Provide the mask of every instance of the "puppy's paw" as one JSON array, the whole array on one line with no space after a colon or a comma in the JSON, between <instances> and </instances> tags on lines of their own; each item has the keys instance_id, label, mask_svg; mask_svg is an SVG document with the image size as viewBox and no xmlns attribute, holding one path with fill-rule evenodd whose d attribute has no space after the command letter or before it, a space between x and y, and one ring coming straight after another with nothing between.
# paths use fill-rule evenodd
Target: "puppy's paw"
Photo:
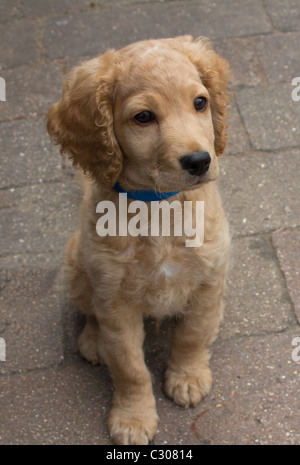
<instances>
[{"instance_id":1,"label":"puppy's paw","mask_svg":"<svg viewBox=\"0 0 300 465\"><path fill-rule=\"evenodd\" d=\"M110 413L108 424L110 434L113 442L118 445L147 445L152 440L156 433L158 420L157 414L155 409L147 409L141 412L137 412L134 410L122 410L118 408L113 408Z\"/></svg>"},{"instance_id":2,"label":"puppy's paw","mask_svg":"<svg viewBox=\"0 0 300 465\"><path fill-rule=\"evenodd\" d=\"M191 374L189 375L181 372L176 372L170 369L166 370L165 383L164 387L166 395L170 398L177 404L184 408L193 407L199 403L203 397L205 397L211 389L212 383L212 377L210 369L208 367L202 369L201 372L196 375Z\"/></svg>"}]
</instances>

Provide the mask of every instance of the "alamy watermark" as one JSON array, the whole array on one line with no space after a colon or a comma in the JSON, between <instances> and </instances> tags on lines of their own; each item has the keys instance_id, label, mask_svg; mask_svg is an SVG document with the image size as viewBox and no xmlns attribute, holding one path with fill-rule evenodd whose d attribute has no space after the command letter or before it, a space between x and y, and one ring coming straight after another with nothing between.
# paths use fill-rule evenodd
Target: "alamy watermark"
<instances>
[{"instance_id":1,"label":"alamy watermark","mask_svg":"<svg viewBox=\"0 0 300 465\"><path fill-rule=\"evenodd\" d=\"M2 361L6 361L6 343L4 338L0 337L0 362Z\"/></svg>"},{"instance_id":2,"label":"alamy watermark","mask_svg":"<svg viewBox=\"0 0 300 465\"><path fill-rule=\"evenodd\" d=\"M150 202L135 200L127 205L127 194L119 193L119 198L118 213L115 203L108 200L100 201L97 205L96 212L103 215L98 219L96 226L97 234L102 237L109 236L125 236L129 235L134 237L141 236L180 236L184 235L186 238L185 243L186 247L199 247L203 245L204 237L204 201L196 201L193 206L193 201L184 201L183 204L178 199L171 202L166 200ZM173 228L171 228L171 218L173 214Z\"/></svg>"},{"instance_id":3,"label":"alamy watermark","mask_svg":"<svg viewBox=\"0 0 300 465\"><path fill-rule=\"evenodd\" d=\"M291 355L292 356L292 360L295 362L300 362L300 337L294 337L292 341L292 345L297 347L294 348Z\"/></svg>"},{"instance_id":4,"label":"alamy watermark","mask_svg":"<svg viewBox=\"0 0 300 465\"><path fill-rule=\"evenodd\" d=\"M0 77L0 101L6 101L6 83L4 78Z\"/></svg>"},{"instance_id":5,"label":"alamy watermark","mask_svg":"<svg viewBox=\"0 0 300 465\"><path fill-rule=\"evenodd\" d=\"M291 86L295 86L295 87L292 92L291 97L292 95L292 100L295 102L299 102L300 100L300 77L294 77L291 84L293 85Z\"/></svg>"}]
</instances>

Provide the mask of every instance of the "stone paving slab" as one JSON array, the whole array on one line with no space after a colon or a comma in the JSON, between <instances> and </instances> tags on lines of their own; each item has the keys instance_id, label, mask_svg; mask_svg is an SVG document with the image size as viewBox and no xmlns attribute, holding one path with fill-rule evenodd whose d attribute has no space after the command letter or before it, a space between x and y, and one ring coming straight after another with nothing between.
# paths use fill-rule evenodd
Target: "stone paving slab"
<instances>
[{"instance_id":1,"label":"stone paving slab","mask_svg":"<svg viewBox=\"0 0 300 465\"><path fill-rule=\"evenodd\" d=\"M30 252L11 254L3 256L0 256L0 269L3 270L28 269L45 270L54 270L59 271L61 267L64 255L64 251L63 248L58 250L48 252L40 253Z\"/></svg>"},{"instance_id":2,"label":"stone paving slab","mask_svg":"<svg viewBox=\"0 0 300 465\"><path fill-rule=\"evenodd\" d=\"M124 5L128 6L132 5L150 3L154 1L152 0L76 0L51 0L51 2L44 2L40 0L27 0L19 5L19 9L23 16L27 18L55 15L73 12L82 12L88 10L96 10L99 8L117 8ZM179 0L154 0L156 3L171 2L177 1Z\"/></svg>"},{"instance_id":3,"label":"stone paving slab","mask_svg":"<svg viewBox=\"0 0 300 465\"><path fill-rule=\"evenodd\" d=\"M23 65L35 62L38 56L36 42L37 28L35 22L28 20L29 21L15 22L11 22L3 24L0 24L0 35L2 44L13 44L13 46L1 46L0 63L0 68L6 68Z\"/></svg>"},{"instance_id":4,"label":"stone paving slab","mask_svg":"<svg viewBox=\"0 0 300 465\"><path fill-rule=\"evenodd\" d=\"M22 188L14 188L3 192L0 198L0 254L3 256L10 254L23 254L27 252L36 253L52 252L61 251L64 247L68 239L74 231L77 223L77 214L80 195L80 189L77 182L72 181L62 183L50 183L30 186Z\"/></svg>"},{"instance_id":5,"label":"stone paving slab","mask_svg":"<svg viewBox=\"0 0 300 465\"><path fill-rule=\"evenodd\" d=\"M21 18L21 14L20 12L16 1L6 0L2 0L0 3L0 23L2 23Z\"/></svg>"},{"instance_id":6,"label":"stone paving slab","mask_svg":"<svg viewBox=\"0 0 300 465\"><path fill-rule=\"evenodd\" d=\"M274 334L261 338L253 337L224 343L216 342L212 349L211 365L214 377L213 389L206 399L193 409L183 410L165 397L162 386L166 352L161 335L157 334L154 343L161 346L162 350L157 353L157 358L148 364L151 371L160 422L154 444L196 445L205 444L296 444L300 442L299 427L298 393L300 380L299 364L292 360L292 339L300 334L299 330L281 334ZM0 398L0 406L3 417L7 419L5 426L0 432L0 444L110 444L106 426L108 411L112 394L110 375L105 367L94 367L78 358L67 366L15 375L13 384L10 377L3 377Z\"/></svg>"},{"instance_id":7,"label":"stone paving slab","mask_svg":"<svg viewBox=\"0 0 300 465\"><path fill-rule=\"evenodd\" d=\"M100 8L117 8L126 5L126 6L156 2L157 3L163 3L178 2L178 0L92 0L52 0L49 2L38 0L28 0L24 1L16 0L1 0L0 7L0 23L7 23L8 21L20 19L31 19L42 18L48 16L56 16L60 14L67 14L74 12L94 11ZM194 2L198 0L190 0Z\"/></svg>"},{"instance_id":8,"label":"stone paving slab","mask_svg":"<svg viewBox=\"0 0 300 465\"><path fill-rule=\"evenodd\" d=\"M220 338L228 339L235 336L267 334L271 332L279 332L284 330L294 323L294 317L284 279L283 279L272 244L268 235L256 235L252 237L235 239L232 244L231 259L228 280L224 321L221 327Z\"/></svg>"},{"instance_id":9,"label":"stone paving slab","mask_svg":"<svg viewBox=\"0 0 300 465\"><path fill-rule=\"evenodd\" d=\"M299 0L286 0L283 2L280 0L263 0L267 13L270 17L275 28L285 32L287 31L300 30L300 19Z\"/></svg>"},{"instance_id":10,"label":"stone paving slab","mask_svg":"<svg viewBox=\"0 0 300 465\"><path fill-rule=\"evenodd\" d=\"M49 1L33 0L27 0L19 5L19 9L23 17L28 18L42 17L50 15L56 15L61 14L68 13L72 11L79 11L89 7L91 3L95 4L97 2L92 2L89 0L53 0Z\"/></svg>"},{"instance_id":11,"label":"stone paving slab","mask_svg":"<svg viewBox=\"0 0 300 465\"><path fill-rule=\"evenodd\" d=\"M299 267L300 247L300 230L279 230L272 233L272 240L276 250L281 268L284 274L297 318L299 325L300 323L300 271Z\"/></svg>"},{"instance_id":12,"label":"stone paving slab","mask_svg":"<svg viewBox=\"0 0 300 465\"><path fill-rule=\"evenodd\" d=\"M214 45L217 52L226 59L227 59L230 64L231 74L231 84L235 86L257 86L264 83L264 76L261 70L261 65L258 59L257 59L254 47L250 38L228 38L214 41Z\"/></svg>"},{"instance_id":13,"label":"stone paving slab","mask_svg":"<svg viewBox=\"0 0 300 465\"><path fill-rule=\"evenodd\" d=\"M252 147L256 150L264 150L271 151L289 147L296 147L300 145L300 106L299 102L294 102L292 98L292 92L293 88L290 83L276 86L266 87L246 88L236 92L235 96L246 130L249 135Z\"/></svg>"},{"instance_id":14,"label":"stone paving slab","mask_svg":"<svg viewBox=\"0 0 300 465\"><path fill-rule=\"evenodd\" d=\"M235 104L231 101L230 109L230 113L228 125L229 126L228 131L229 138L227 146L225 152L226 155L234 155L248 151L250 148L249 139L242 122L239 113ZM221 165L226 164L227 160L225 156L221 159Z\"/></svg>"},{"instance_id":15,"label":"stone paving slab","mask_svg":"<svg viewBox=\"0 0 300 465\"><path fill-rule=\"evenodd\" d=\"M63 333L61 324L59 292L55 288L56 270L52 271L30 270L18 270L2 271L0 277L1 281L0 312L0 336L5 339L6 347L6 362L0 364L0 374L6 374L41 368L59 364L63 359Z\"/></svg>"},{"instance_id":16,"label":"stone paving slab","mask_svg":"<svg viewBox=\"0 0 300 465\"><path fill-rule=\"evenodd\" d=\"M299 47L300 37L300 32L293 32L289 33L274 34L267 36L260 36L252 38L260 62L269 83L274 84L282 82L287 82L291 81L293 77L299 76L300 72L299 66L300 58L300 51ZM298 8L300 9L300 3Z\"/></svg>"},{"instance_id":17,"label":"stone paving slab","mask_svg":"<svg viewBox=\"0 0 300 465\"><path fill-rule=\"evenodd\" d=\"M47 63L38 65L18 67L14 69L1 71L1 76L6 80L6 101L1 103L0 121L12 120L15 119L42 116L46 114L51 104L58 100L61 95L62 86L64 81L61 66L57 63ZM44 134L47 132L44 130Z\"/></svg>"},{"instance_id":18,"label":"stone paving slab","mask_svg":"<svg viewBox=\"0 0 300 465\"><path fill-rule=\"evenodd\" d=\"M234 237L242 235L254 234L277 229L281 227L295 227L299 225L300 198L300 186L296 174L300 171L300 154L298 150L273 153L265 153L259 152L221 158L220 163L222 173L219 182L221 188L224 205L229 221L232 233Z\"/></svg>"},{"instance_id":19,"label":"stone paving slab","mask_svg":"<svg viewBox=\"0 0 300 465\"><path fill-rule=\"evenodd\" d=\"M132 42L143 39L165 37L183 34L202 35L214 39L233 36L243 36L250 34L270 32L271 27L258 0L245 0L237 10L232 1L225 0L218 0L213 4L208 0L202 2L168 3L156 3L137 6L84 13L77 15L59 16L45 21L45 47L47 57L52 59L70 56L81 56L93 54L97 55L109 47L120 47Z\"/></svg>"},{"instance_id":20,"label":"stone paving slab","mask_svg":"<svg viewBox=\"0 0 300 465\"><path fill-rule=\"evenodd\" d=\"M0 125L0 143L2 149L0 155L0 167L1 171L0 188L14 187L27 184L34 184L46 181L52 181L61 178L62 174L62 167L57 148L53 146L45 129L44 121L39 119L27 120L8 122Z\"/></svg>"},{"instance_id":21,"label":"stone paving slab","mask_svg":"<svg viewBox=\"0 0 300 465\"><path fill-rule=\"evenodd\" d=\"M10 377L1 377L0 407L2 418L6 418L5 425L1 421L0 428L0 444L28 444L32 445L55 444L111 444L109 438L106 425L109 405L112 393L112 389L109 376L106 368L93 367L86 362L78 360L77 363L62 367L36 371L14 376L13 384Z\"/></svg>"},{"instance_id":22,"label":"stone paving slab","mask_svg":"<svg viewBox=\"0 0 300 465\"><path fill-rule=\"evenodd\" d=\"M233 341L224 343L215 343L212 350L211 365L214 379L212 392L195 409L185 410L175 406L161 394L158 404L160 420L159 432L155 440L155 444L185 444L189 445L198 444L222 445L265 444L299 444L300 440L299 431L300 414L299 409L299 386L300 378L299 363L292 361L293 338L299 335L299 330L281 334L273 334L263 338L255 338L237 339Z\"/></svg>"}]
</instances>

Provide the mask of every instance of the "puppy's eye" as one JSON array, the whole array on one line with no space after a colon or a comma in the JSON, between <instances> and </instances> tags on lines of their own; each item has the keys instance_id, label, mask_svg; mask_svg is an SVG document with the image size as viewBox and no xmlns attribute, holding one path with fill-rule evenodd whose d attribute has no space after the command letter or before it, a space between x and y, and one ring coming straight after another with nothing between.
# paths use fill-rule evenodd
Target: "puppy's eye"
<instances>
[{"instance_id":1,"label":"puppy's eye","mask_svg":"<svg viewBox=\"0 0 300 465\"><path fill-rule=\"evenodd\" d=\"M207 105L207 101L206 97L197 97L194 101L194 106L197 111L204 111L206 109Z\"/></svg>"},{"instance_id":2,"label":"puppy's eye","mask_svg":"<svg viewBox=\"0 0 300 465\"><path fill-rule=\"evenodd\" d=\"M147 124L152 122L155 118L154 114L152 112L148 111L143 111L134 116L135 123L136 122L140 124Z\"/></svg>"}]
</instances>

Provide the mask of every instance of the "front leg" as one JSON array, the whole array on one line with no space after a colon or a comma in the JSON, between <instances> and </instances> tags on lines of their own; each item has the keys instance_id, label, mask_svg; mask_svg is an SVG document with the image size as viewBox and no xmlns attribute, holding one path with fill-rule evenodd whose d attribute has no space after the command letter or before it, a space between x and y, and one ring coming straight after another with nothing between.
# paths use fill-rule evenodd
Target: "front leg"
<instances>
[{"instance_id":1,"label":"front leg","mask_svg":"<svg viewBox=\"0 0 300 465\"><path fill-rule=\"evenodd\" d=\"M112 408L108 420L108 426L113 442L120 445L141 445L146 444L153 439L157 429L157 416L150 375L144 361L143 345L144 337L143 318L141 313L134 310L131 306L117 304L100 315L97 315L100 330L99 339L99 352L110 370L114 383L115 390L113 396Z\"/></svg>"},{"instance_id":2,"label":"front leg","mask_svg":"<svg viewBox=\"0 0 300 465\"><path fill-rule=\"evenodd\" d=\"M224 280L219 280L221 281L213 286L203 286L194 294L182 319L175 331L168 360L168 367L165 377L165 393L177 404L185 408L196 405L210 391L212 384L212 377L209 365L209 358L208 347L216 337L218 329L223 313L223 306L222 297L224 286Z\"/></svg>"}]
</instances>

